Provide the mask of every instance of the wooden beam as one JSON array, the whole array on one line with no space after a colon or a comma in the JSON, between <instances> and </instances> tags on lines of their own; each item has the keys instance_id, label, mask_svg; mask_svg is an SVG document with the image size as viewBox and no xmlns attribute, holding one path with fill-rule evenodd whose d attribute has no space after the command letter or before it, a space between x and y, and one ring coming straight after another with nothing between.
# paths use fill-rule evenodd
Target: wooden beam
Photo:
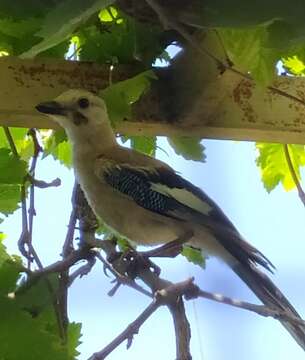
<instances>
[{"instance_id":1,"label":"wooden beam","mask_svg":"<svg viewBox=\"0 0 305 360\"><path fill-rule=\"evenodd\" d=\"M291 143L305 143L305 106L293 100L271 92L229 71L221 75L206 78L205 74L193 71L200 86L190 91L192 76L189 77L189 84L184 78L177 82L178 72L171 69L158 70L159 80L155 82L151 91L136 104L132 121L124 121L118 124L117 131L124 134L135 135L194 136L205 138L245 140ZM107 66L69 61L58 61L37 59L31 60L23 60L12 57L1 57L0 62L0 125L46 128L56 128L55 124L48 118L37 113L34 107L38 102L52 99L68 88L85 88L91 91L96 91L108 86L109 70ZM304 78L279 77L274 84L277 88L305 100L305 82ZM115 69L113 76L114 81L128 78L138 71L134 66L120 66Z\"/></svg>"}]
</instances>

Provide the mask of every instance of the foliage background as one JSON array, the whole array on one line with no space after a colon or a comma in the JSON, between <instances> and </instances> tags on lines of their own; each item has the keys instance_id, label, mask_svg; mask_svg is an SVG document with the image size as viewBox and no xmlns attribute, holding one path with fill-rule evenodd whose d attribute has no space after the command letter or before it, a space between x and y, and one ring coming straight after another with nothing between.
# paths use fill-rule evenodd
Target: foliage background
<instances>
[{"instance_id":1,"label":"foliage background","mask_svg":"<svg viewBox=\"0 0 305 360\"><path fill-rule=\"evenodd\" d=\"M0 54L31 58L36 56L64 58L72 44L73 56L82 61L92 61L111 65L132 64L138 69L138 75L121 83L112 84L101 92L108 105L111 121L115 122L131 116L131 104L150 88L150 81L157 81L150 67L156 59L170 60L166 48L173 40L153 17L151 23L139 22L122 11L125 1L119 1L106 11L101 9L115 2L106 0L26 1L5 1L0 4ZM206 152L199 139L175 138L168 141L177 153L182 155L189 161L183 165L196 176L191 178L218 201L249 240L269 256L277 264L288 261L290 265L277 266L289 279L279 283L301 312L305 313L304 305L297 295L304 271L301 266L303 252L302 204L298 202L295 192L283 195L281 184L286 191L296 189L281 144L256 144L256 151L253 145L207 142L210 146ZM84 357L112 338L129 321L124 317L127 312L133 318L138 309L133 305L127 308L121 306L119 295L101 305L100 300L104 296L107 285L101 283L101 270L97 271L96 282L89 283L91 276L78 282L85 285L85 291L74 287L71 292L71 320L67 345L62 346L57 336L54 316L46 289L39 285L16 299L7 299L6 294L14 291L22 269L20 257L9 256L2 245L0 251L1 314L6 318L0 322L0 343L4 344L1 355L5 359L23 359L37 359L42 352L46 359L71 359L75 356L80 334L80 324L83 320L78 311L85 306L92 320L91 326L84 324ZM194 2L199 10L191 12L180 0L173 9L182 23L216 29L230 58L239 70L250 73L261 86L269 85L276 74L275 66L281 59L285 72L290 75L304 76L304 6L296 0L289 3L281 1L255 2L227 1ZM246 358L248 353L256 354L256 358L286 358L286 354L301 359L301 354L289 338L276 324L255 318L256 325L264 323L264 329L254 330L247 316L233 310L234 318L229 318L229 310L219 310L221 305L205 305L196 315L198 324L206 324L202 334L204 350L207 359L221 359L224 355L220 350L224 349L228 359L230 349L236 355L235 343L238 336L239 349L240 358ZM2 240L8 232L5 242L12 252L16 253L14 246L18 237L16 233L21 192L33 150L32 142L25 129L10 129L17 148L18 157L7 142L5 131L0 130L0 212L5 220L0 226ZM51 205L51 195L41 201L34 242L42 258L48 263L57 259L68 215L62 216L63 224L58 223L59 200ZM60 174L71 186L71 172L55 167L50 157L57 159L69 169L71 165L71 150L64 133L60 131L55 133L41 132L41 140L44 146L43 160L40 165L46 169L36 176L52 180ZM209 261L209 271L203 272L193 268L200 280L210 275L215 284L205 283L215 290L243 298L244 290L238 292L234 281L213 262ZM140 138L121 138L136 149L154 155L157 149L155 137ZM289 151L299 181L305 160L304 146L290 145ZM159 351L160 347L151 346L153 327L160 329L160 344L172 343L167 359L172 357L173 341L162 332L158 319L155 326L147 327L150 346ZM57 198L69 204L69 190L47 189L44 194L55 192ZM180 276L171 267L177 268L176 259L165 265L169 276ZM144 352L135 346L127 356L125 351L112 356L116 359ZM126 298L134 305L140 300L131 292ZM166 151L171 153L170 159L179 167L179 162L166 144ZM204 161L207 154L207 164L197 167L190 160ZM45 226L38 231L43 213L48 217ZM261 194L262 186L269 192L275 190L268 199ZM144 348L148 346L140 336L138 341ZM46 241L46 234L52 231L51 238ZM276 208L269 208L269 204L274 201ZM159 150L159 155L169 159L163 152ZM110 318L105 322L105 309ZM215 283L218 274L223 280ZM226 184L223 173L230 179ZM108 323L118 324L109 329ZM96 309L92 304L97 299ZM180 45L187 46L183 40Z\"/></svg>"}]
</instances>

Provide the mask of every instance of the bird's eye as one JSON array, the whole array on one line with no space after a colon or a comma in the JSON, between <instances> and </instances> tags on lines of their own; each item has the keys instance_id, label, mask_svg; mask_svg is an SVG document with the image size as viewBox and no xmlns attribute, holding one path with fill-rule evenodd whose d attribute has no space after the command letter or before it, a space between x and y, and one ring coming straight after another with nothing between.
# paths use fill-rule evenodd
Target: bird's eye
<instances>
[{"instance_id":1,"label":"bird's eye","mask_svg":"<svg viewBox=\"0 0 305 360\"><path fill-rule=\"evenodd\" d=\"M78 100L78 104L80 108L84 109L89 107L89 100L86 98L81 98Z\"/></svg>"}]
</instances>

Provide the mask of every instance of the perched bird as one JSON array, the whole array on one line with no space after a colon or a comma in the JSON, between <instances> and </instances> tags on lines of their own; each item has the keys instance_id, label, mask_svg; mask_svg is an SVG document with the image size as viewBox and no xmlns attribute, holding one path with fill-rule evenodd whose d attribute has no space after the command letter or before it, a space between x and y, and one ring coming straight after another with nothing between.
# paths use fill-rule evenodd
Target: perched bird
<instances>
[{"instance_id":1,"label":"perched bird","mask_svg":"<svg viewBox=\"0 0 305 360\"><path fill-rule=\"evenodd\" d=\"M272 271L273 265L261 252L244 240L232 223L214 201L209 198L203 191L178 175L173 169L163 162L119 145L110 124L105 103L101 98L83 90L70 90L58 96L55 100L38 104L36 108L39 112L49 115L64 128L73 147L73 160L76 177L89 203L96 215L117 233L139 244L151 245L167 243L179 239L183 239L192 246L222 259L248 286L265 305L273 309L285 312L289 315L300 319L299 315L286 298L262 270ZM305 326L282 320L280 321L305 351Z\"/></svg>"}]
</instances>

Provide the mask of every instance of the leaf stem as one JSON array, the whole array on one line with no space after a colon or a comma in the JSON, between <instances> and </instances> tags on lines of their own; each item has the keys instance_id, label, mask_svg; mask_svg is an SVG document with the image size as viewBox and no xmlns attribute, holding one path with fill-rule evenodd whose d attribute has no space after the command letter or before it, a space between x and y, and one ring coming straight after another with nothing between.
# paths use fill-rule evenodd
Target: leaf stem
<instances>
[{"instance_id":1,"label":"leaf stem","mask_svg":"<svg viewBox=\"0 0 305 360\"><path fill-rule=\"evenodd\" d=\"M10 146L12 152L15 156L19 158L19 155L13 139L13 138L9 129L10 128L6 126L2 126L2 127L4 131L8 142Z\"/></svg>"},{"instance_id":2,"label":"leaf stem","mask_svg":"<svg viewBox=\"0 0 305 360\"><path fill-rule=\"evenodd\" d=\"M294 167L292 161L289 151L289 145L287 144L283 144L284 152L288 167L292 178L297 188L299 197L305 207L305 193L300 183Z\"/></svg>"}]
</instances>

